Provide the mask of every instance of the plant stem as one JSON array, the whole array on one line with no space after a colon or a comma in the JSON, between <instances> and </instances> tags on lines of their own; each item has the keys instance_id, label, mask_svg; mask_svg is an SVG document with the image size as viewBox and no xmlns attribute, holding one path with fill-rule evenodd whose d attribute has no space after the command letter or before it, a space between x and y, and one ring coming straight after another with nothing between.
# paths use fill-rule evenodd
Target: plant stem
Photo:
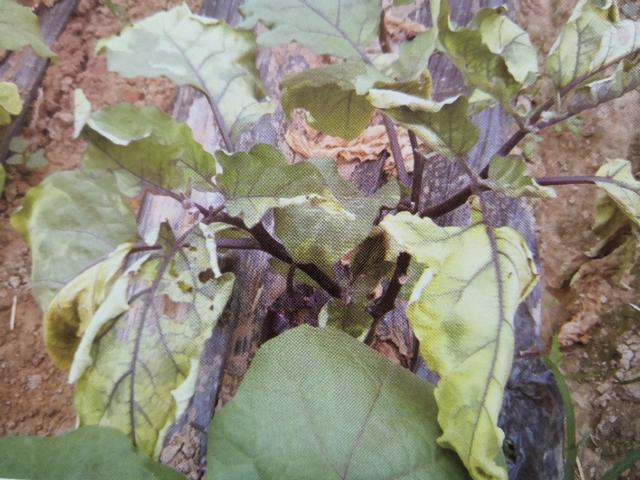
<instances>
[{"instance_id":1,"label":"plant stem","mask_svg":"<svg viewBox=\"0 0 640 480\"><path fill-rule=\"evenodd\" d=\"M415 213L419 210L420 196L422 192L423 175L424 169L424 156L419 152L417 139L413 131L408 130L409 137L413 153L414 165L412 181L411 202L412 213Z\"/></svg>"},{"instance_id":2,"label":"plant stem","mask_svg":"<svg viewBox=\"0 0 640 480\"><path fill-rule=\"evenodd\" d=\"M407 172L399 143L396 129L389 117L384 114L382 114L383 123L390 143L392 154L398 174L399 180L406 186L411 185L411 181Z\"/></svg>"},{"instance_id":3,"label":"plant stem","mask_svg":"<svg viewBox=\"0 0 640 480\"><path fill-rule=\"evenodd\" d=\"M403 278L407 273L409 265L410 265L411 257L408 253L403 252L398 255L393 275L388 285L383 294L370 312L375 320L370 330L373 331L378 321L388 312L395 308L395 302L403 284Z\"/></svg>"}]
</instances>

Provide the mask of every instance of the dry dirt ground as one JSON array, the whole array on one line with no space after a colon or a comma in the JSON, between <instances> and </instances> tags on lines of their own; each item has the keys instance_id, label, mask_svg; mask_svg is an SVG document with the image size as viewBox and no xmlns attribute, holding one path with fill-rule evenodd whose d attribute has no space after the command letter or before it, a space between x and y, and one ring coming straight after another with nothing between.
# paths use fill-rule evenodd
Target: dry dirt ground
<instances>
[{"instance_id":1,"label":"dry dirt ground","mask_svg":"<svg viewBox=\"0 0 640 480\"><path fill-rule=\"evenodd\" d=\"M0 412L0 435L19 434L55 435L74 425L71 389L46 356L41 337L41 314L29 295L29 255L25 243L9 226L8 217L21 203L26 191L52 172L76 167L83 149L81 142L71 140L73 116L71 94L75 88L82 88L95 108L125 101L141 104L155 104L166 110L170 108L175 91L165 80L125 80L107 71L104 58L94 55L96 39L119 32L124 23L97 0L81 0L78 10L53 48L60 58L48 71L25 134L32 149L43 147L50 161L49 167L34 173L11 170L4 197L0 201ZM565 187L558 190L559 199L536 204L545 291L545 334L549 336L567 322L572 321L571 335L565 335L564 368L571 386L577 411L582 479L598 479L604 470L634 446L640 445L640 383L623 384L619 381L640 376L640 314L632 305L639 303L640 271L634 262L625 272L616 256L591 260L583 254L597 242L590 228L596 193L591 187ZM640 167L640 96L635 94L584 115L573 127L547 131L530 159L537 174L592 174L605 158L629 158L637 171ZM539 47L547 51L576 0L522 0L519 15ZM119 2L132 19L143 17L174 3L160 0ZM14 297L17 304L15 328L10 331L9 318ZM582 267L580 281L569 284L573 274ZM636 469L625 478L640 479L640 470ZM638 2L627 1L625 5L638 6ZM640 9L627 8L629 15Z\"/></svg>"}]
</instances>

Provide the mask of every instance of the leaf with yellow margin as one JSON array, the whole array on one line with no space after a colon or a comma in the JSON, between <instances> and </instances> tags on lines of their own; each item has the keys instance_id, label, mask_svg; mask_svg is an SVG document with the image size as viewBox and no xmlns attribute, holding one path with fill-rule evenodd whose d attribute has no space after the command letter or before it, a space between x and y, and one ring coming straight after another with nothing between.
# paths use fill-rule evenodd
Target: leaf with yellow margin
<instances>
[{"instance_id":1,"label":"leaf with yellow margin","mask_svg":"<svg viewBox=\"0 0 640 480\"><path fill-rule=\"evenodd\" d=\"M517 231L507 227L493 228L484 224L478 208L474 207L473 223L466 227L440 227L428 218L420 218L405 212L385 218L381 223L392 244L392 256L401 251L407 252L425 268L413 290L407 313L428 364L442 377L434 393L439 408L438 419L443 431L438 444L455 450L474 479L507 479L506 463L502 451L504 433L497 425L505 387L511 371L514 349L514 315L519 304L529 293L537 281L536 266L524 240Z\"/></svg>"}]
</instances>

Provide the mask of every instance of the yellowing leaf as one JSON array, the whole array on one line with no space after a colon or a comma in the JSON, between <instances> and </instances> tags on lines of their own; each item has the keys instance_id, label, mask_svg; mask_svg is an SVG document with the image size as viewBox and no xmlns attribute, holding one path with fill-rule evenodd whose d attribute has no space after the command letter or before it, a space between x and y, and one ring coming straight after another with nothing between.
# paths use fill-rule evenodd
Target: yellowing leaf
<instances>
[{"instance_id":1,"label":"yellowing leaf","mask_svg":"<svg viewBox=\"0 0 640 480\"><path fill-rule=\"evenodd\" d=\"M82 339L71 366L72 380L76 380L75 399L80 426L97 425L114 427L128 434L140 451L150 456L158 456L166 431L186 407L194 391L200 357L204 346L225 306L233 288L234 276L228 272L215 280L204 274L211 269L203 238L194 232L195 227L176 240L164 225L159 240L164 250L152 254L131 269L131 278L113 285L112 292L92 318L85 332L86 342ZM134 288L126 288L129 282Z\"/></svg>"},{"instance_id":2,"label":"yellowing leaf","mask_svg":"<svg viewBox=\"0 0 640 480\"><path fill-rule=\"evenodd\" d=\"M21 113L23 106L22 97L21 99L19 90L16 84L9 82L0 82L0 126L9 124L11 121L11 115L17 115Z\"/></svg>"},{"instance_id":3,"label":"yellowing leaf","mask_svg":"<svg viewBox=\"0 0 640 480\"><path fill-rule=\"evenodd\" d=\"M324 178L317 168L307 162L289 164L281 153L270 145L258 144L247 153L243 152L227 156L224 152L217 152L217 158L224 172L215 179L227 199L226 208L231 215L243 218L246 224L251 227L258 223L269 209L306 203L314 203L332 209L336 204Z\"/></svg>"},{"instance_id":4,"label":"yellowing leaf","mask_svg":"<svg viewBox=\"0 0 640 480\"><path fill-rule=\"evenodd\" d=\"M38 18L30 9L23 6L12 0L0 0L0 49L13 50L17 50L29 45L37 55L44 58L54 57L54 54L45 43L40 31Z\"/></svg>"},{"instance_id":5,"label":"yellowing leaf","mask_svg":"<svg viewBox=\"0 0 640 480\"><path fill-rule=\"evenodd\" d=\"M165 190L177 189L186 191L193 187L206 192L215 188L212 179L216 172L216 163L212 155L205 150L193 137L193 133L187 124L177 122L157 108L152 106L138 107L128 104L121 104L92 113L85 119L86 125L83 131L84 138L90 143L82 163L85 170L106 170L113 173L123 194L133 196L139 194L144 186Z\"/></svg>"},{"instance_id":6,"label":"yellowing leaf","mask_svg":"<svg viewBox=\"0 0 640 480\"><path fill-rule=\"evenodd\" d=\"M435 419L436 409L432 386L346 334L330 328L321 329L303 326L288 331L263 345L256 355L235 397L215 415L209 430L208 466L210 480L325 480L333 479L356 480L461 480L469 477L455 456L437 446L435 439L440 432Z\"/></svg>"},{"instance_id":7,"label":"yellowing leaf","mask_svg":"<svg viewBox=\"0 0 640 480\"><path fill-rule=\"evenodd\" d=\"M385 217L381 225L393 243L395 251L409 252L425 269L414 288L407 313L429 366L437 372L441 378L434 394L439 409L438 420L443 431L438 444L455 449L474 479L508 479L502 448L504 433L497 425L505 387L511 371L514 349L514 315L519 304L529 293L537 281L537 273L531 254L519 233L507 227L494 228L484 225L477 211L472 225L465 227L440 227L428 218L423 219L404 213Z\"/></svg>"},{"instance_id":8,"label":"yellowing leaf","mask_svg":"<svg viewBox=\"0 0 640 480\"><path fill-rule=\"evenodd\" d=\"M47 350L56 365L61 369L67 372L71 366L78 344L89 323L109 294L112 286L121 270L125 260L133 244L122 244L105 259L85 270L63 287L52 300L44 316L44 337Z\"/></svg>"},{"instance_id":9,"label":"yellowing leaf","mask_svg":"<svg viewBox=\"0 0 640 480\"><path fill-rule=\"evenodd\" d=\"M555 198L555 192L552 188L540 186L532 176L528 175L526 162L520 157L516 155L510 155L505 157L501 156L494 157L491 161L489 169L488 178L482 182L493 190L514 197L520 197Z\"/></svg>"},{"instance_id":10,"label":"yellowing leaf","mask_svg":"<svg viewBox=\"0 0 640 480\"><path fill-rule=\"evenodd\" d=\"M546 68L558 88L565 87L578 78L624 56L640 47L640 23L629 20L620 20L617 4L614 0L579 0L571 16L550 51L546 64Z\"/></svg>"},{"instance_id":11,"label":"yellowing leaf","mask_svg":"<svg viewBox=\"0 0 640 480\"><path fill-rule=\"evenodd\" d=\"M89 175L82 171L56 172L27 193L22 208L11 217L11 225L21 233L30 246L32 257L32 293L42 310L46 309L57 292L90 265L104 257L122 243L135 241L138 236L134 215L118 194L116 184L111 175Z\"/></svg>"},{"instance_id":12,"label":"yellowing leaf","mask_svg":"<svg viewBox=\"0 0 640 480\"><path fill-rule=\"evenodd\" d=\"M178 85L190 85L200 90L217 106L225 126L234 141L264 115L273 111L273 105L265 99L264 89L255 66L256 46L252 32L233 28L224 22L192 14L187 5L183 4L168 11L158 13L127 28L118 36L102 40L97 45L98 50L106 50L109 68L127 77L146 76L165 76Z\"/></svg>"},{"instance_id":13,"label":"yellowing leaf","mask_svg":"<svg viewBox=\"0 0 640 480\"><path fill-rule=\"evenodd\" d=\"M412 130L433 149L450 158L465 154L475 145L479 137L479 132L478 128L469 117L469 103L467 98L462 96L447 99L438 103L430 99L391 89L376 89L369 90L368 98L375 107L381 109L395 121L401 125Z\"/></svg>"},{"instance_id":14,"label":"yellowing leaf","mask_svg":"<svg viewBox=\"0 0 640 480\"><path fill-rule=\"evenodd\" d=\"M640 226L640 182L635 179L632 172L631 165L627 160L619 159L613 159L606 162L596 173L596 184L606 192L609 197L628 218L635 224Z\"/></svg>"},{"instance_id":15,"label":"yellowing leaf","mask_svg":"<svg viewBox=\"0 0 640 480\"><path fill-rule=\"evenodd\" d=\"M526 33L507 19L502 17L500 12L481 11L475 21L465 28L453 28L450 18L450 9L448 0L433 0L432 5L433 16L437 21L439 39L442 46L455 65L460 69L469 85L478 88L496 98L505 108L510 109L513 97L520 91L523 85L518 79L530 82L536 73L533 69L532 57L535 53ZM522 56L523 49L528 53Z\"/></svg>"},{"instance_id":16,"label":"yellowing leaf","mask_svg":"<svg viewBox=\"0 0 640 480\"><path fill-rule=\"evenodd\" d=\"M282 106L290 119L293 108L303 108L308 111L308 122L310 126L324 133L350 140L356 138L368 125L375 110L366 97L367 84L373 85L374 79L383 76L361 63L350 62L307 70L285 78L281 85L282 91ZM357 88L358 82L362 85Z\"/></svg>"},{"instance_id":17,"label":"yellowing leaf","mask_svg":"<svg viewBox=\"0 0 640 480\"><path fill-rule=\"evenodd\" d=\"M252 29L259 20L271 29L258 37L259 43L266 46L272 46L296 41L318 54L328 54L347 59L362 59L367 45L377 39L380 16L380 0L325 0L321 2L310 0L247 0L240 9L247 18L243 25Z\"/></svg>"}]
</instances>

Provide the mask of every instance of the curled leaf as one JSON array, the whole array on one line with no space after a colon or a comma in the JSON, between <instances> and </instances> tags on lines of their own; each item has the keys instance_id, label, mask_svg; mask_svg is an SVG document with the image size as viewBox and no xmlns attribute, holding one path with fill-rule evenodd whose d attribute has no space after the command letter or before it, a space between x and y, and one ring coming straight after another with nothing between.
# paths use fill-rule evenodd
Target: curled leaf
<instances>
[{"instance_id":1,"label":"curled leaf","mask_svg":"<svg viewBox=\"0 0 640 480\"><path fill-rule=\"evenodd\" d=\"M302 326L288 331L263 345L258 352L236 395L214 418L209 431L208 463L211 480L241 480L356 479L383 480L400 478L414 480L454 480L468 477L456 458L438 447L435 441L439 431L436 421L432 387L346 334L329 328L323 329Z\"/></svg>"},{"instance_id":2,"label":"curled leaf","mask_svg":"<svg viewBox=\"0 0 640 480\"><path fill-rule=\"evenodd\" d=\"M628 218L636 225L640 225L640 182L633 176L631 165L627 160L619 159L613 159L608 161L596 172L596 184L605 191L607 195Z\"/></svg>"},{"instance_id":3,"label":"curled leaf","mask_svg":"<svg viewBox=\"0 0 640 480\"><path fill-rule=\"evenodd\" d=\"M165 76L178 85L190 85L202 91L219 109L225 129L236 139L264 115L273 111L273 106L265 97L264 89L255 66L256 46L254 37L251 32L234 28L221 21L192 14L187 5L183 4L165 12L158 13L124 29L119 36L101 40L97 46L97 51L106 50L109 68L127 77L146 76Z\"/></svg>"},{"instance_id":4,"label":"curled leaf","mask_svg":"<svg viewBox=\"0 0 640 480\"><path fill-rule=\"evenodd\" d=\"M507 479L507 473L502 448L504 433L497 425L505 387L511 371L514 349L514 315L519 304L529 293L537 281L537 274L531 253L519 233L507 227L493 228L485 225L477 211L474 222L468 227L440 227L431 220L404 213L385 217L381 224L395 247L391 250L409 252L424 268L422 275L414 286L407 315L420 342L422 353L441 379L435 391L439 412L437 417L444 434L437 440L441 446L454 448L474 479Z\"/></svg>"},{"instance_id":5,"label":"curled leaf","mask_svg":"<svg viewBox=\"0 0 640 480\"><path fill-rule=\"evenodd\" d=\"M555 198L555 192L552 188L540 186L535 179L528 174L526 162L520 156L514 155L504 156L495 156L491 161L489 169L488 178L482 182L493 190L511 196L518 197Z\"/></svg>"}]
</instances>

